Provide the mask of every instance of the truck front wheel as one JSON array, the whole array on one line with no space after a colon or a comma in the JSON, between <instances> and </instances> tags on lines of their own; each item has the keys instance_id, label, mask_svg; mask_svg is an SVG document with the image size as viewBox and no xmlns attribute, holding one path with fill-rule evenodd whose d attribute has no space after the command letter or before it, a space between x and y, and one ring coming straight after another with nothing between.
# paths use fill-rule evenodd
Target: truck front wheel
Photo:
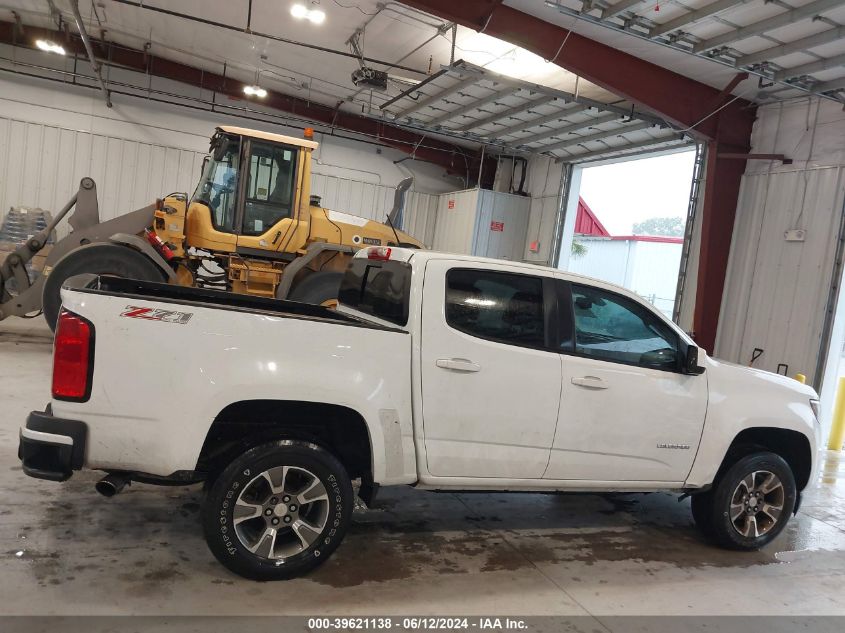
<instances>
[{"instance_id":1,"label":"truck front wheel","mask_svg":"<svg viewBox=\"0 0 845 633\"><path fill-rule=\"evenodd\" d=\"M205 500L202 519L206 541L214 556L231 571L246 578L257 580L283 580L302 575L325 561L338 546L346 533L352 515L354 495L350 479L342 464L325 449L307 442L292 440L280 440L250 449L237 458L218 476Z\"/></svg>"},{"instance_id":2,"label":"truck front wheel","mask_svg":"<svg viewBox=\"0 0 845 633\"><path fill-rule=\"evenodd\" d=\"M756 452L738 459L716 482L713 489L701 499L701 507L696 508L695 518L700 527L719 544L730 549L747 550L759 549L774 539L784 528L795 507L797 492L792 470L782 457L770 452ZM709 513L704 512L709 505Z\"/></svg>"}]
</instances>

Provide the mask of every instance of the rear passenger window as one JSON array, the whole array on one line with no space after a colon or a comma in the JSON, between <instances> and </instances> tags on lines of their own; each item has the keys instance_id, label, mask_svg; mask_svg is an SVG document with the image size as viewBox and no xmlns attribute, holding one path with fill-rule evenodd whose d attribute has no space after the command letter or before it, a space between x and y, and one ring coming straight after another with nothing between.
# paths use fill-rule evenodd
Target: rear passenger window
<instances>
[{"instance_id":1,"label":"rear passenger window","mask_svg":"<svg viewBox=\"0 0 845 633\"><path fill-rule=\"evenodd\" d=\"M543 291L541 278L530 276L469 269L452 269L446 276L446 321L451 327L477 337L513 345L540 347L544 345Z\"/></svg>"},{"instance_id":2,"label":"rear passenger window","mask_svg":"<svg viewBox=\"0 0 845 633\"><path fill-rule=\"evenodd\" d=\"M374 261L362 258L353 258L342 279L338 294L338 299L340 303L371 316L402 326L406 325L408 320L411 268L409 264L399 261Z\"/></svg>"}]
</instances>

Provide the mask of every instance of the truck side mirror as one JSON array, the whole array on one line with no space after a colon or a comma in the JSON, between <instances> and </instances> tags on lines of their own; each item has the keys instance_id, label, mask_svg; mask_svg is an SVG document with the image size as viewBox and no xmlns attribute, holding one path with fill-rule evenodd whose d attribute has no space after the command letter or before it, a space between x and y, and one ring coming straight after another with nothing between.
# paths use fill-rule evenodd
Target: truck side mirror
<instances>
[{"instance_id":1,"label":"truck side mirror","mask_svg":"<svg viewBox=\"0 0 845 633\"><path fill-rule=\"evenodd\" d=\"M704 367L699 366L698 362L699 352L699 348L694 345L689 345L686 352L686 356L684 360L684 373L692 375L699 375L704 373L705 369Z\"/></svg>"}]
</instances>

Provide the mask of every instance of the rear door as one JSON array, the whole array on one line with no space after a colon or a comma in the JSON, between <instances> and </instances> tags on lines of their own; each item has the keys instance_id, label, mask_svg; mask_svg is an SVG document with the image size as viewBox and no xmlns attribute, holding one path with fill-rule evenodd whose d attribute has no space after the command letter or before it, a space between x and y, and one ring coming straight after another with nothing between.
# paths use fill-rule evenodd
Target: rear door
<instances>
[{"instance_id":1,"label":"rear door","mask_svg":"<svg viewBox=\"0 0 845 633\"><path fill-rule=\"evenodd\" d=\"M485 265L483 269L462 261L432 260L426 265L422 309L421 364L423 424L427 466L433 476L446 477L527 479L541 478L547 466L557 418L561 386L561 360L556 350L549 348L548 316L553 308L553 278L513 272L513 267Z\"/></svg>"}]
</instances>

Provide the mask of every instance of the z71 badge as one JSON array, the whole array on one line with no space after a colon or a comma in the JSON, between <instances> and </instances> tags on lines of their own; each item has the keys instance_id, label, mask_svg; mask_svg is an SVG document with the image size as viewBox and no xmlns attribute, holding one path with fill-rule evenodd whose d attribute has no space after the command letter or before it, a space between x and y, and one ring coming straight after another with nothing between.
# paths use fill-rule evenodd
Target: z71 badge
<instances>
[{"instance_id":1,"label":"z71 badge","mask_svg":"<svg viewBox=\"0 0 845 633\"><path fill-rule=\"evenodd\" d=\"M187 324L193 313L189 313L158 309L133 306L126 306L125 310L121 313L121 317L139 318L139 319L159 321L169 323Z\"/></svg>"}]
</instances>

